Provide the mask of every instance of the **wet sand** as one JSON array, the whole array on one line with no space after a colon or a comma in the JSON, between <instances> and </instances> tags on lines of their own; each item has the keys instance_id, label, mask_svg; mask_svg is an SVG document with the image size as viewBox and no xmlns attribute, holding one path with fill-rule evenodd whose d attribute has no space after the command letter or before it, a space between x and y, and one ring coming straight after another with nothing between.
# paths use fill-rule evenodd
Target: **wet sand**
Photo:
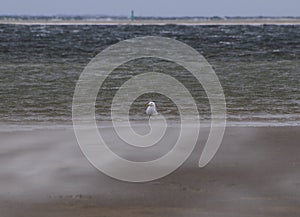
<instances>
[{"instance_id":1,"label":"wet sand","mask_svg":"<svg viewBox=\"0 0 300 217\"><path fill-rule=\"evenodd\" d=\"M30 216L54 216L69 217L82 216L86 217L149 216L214 216L235 217L258 216L269 217L283 216L296 217L300 216L300 127L228 127L222 145L215 157L205 168L198 168L197 164L208 133L208 128L203 130L193 153L184 165L170 175L161 179L145 183L136 184L123 182L110 178L96 170L81 153L72 130L41 130L0 132L0 209L1 217ZM106 127L102 132L109 137L112 130ZM164 148L156 148L153 153L164 152ZM120 154L126 152L119 147ZM143 154L152 156L153 152Z\"/></svg>"},{"instance_id":2,"label":"wet sand","mask_svg":"<svg viewBox=\"0 0 300 217\"><path fill-rule=\"evenodd\" d=\"M24 20L20 19L0 19L0 24L30 25L300 25L300 18L276 18L264 19L266 18L258 19L251 19L243 18L241 19L195 19L149 19L137 19L133 21L129 19L96 19L78 20L74 20L48 19L28 19Z\"/></svg>"}]
</instances>

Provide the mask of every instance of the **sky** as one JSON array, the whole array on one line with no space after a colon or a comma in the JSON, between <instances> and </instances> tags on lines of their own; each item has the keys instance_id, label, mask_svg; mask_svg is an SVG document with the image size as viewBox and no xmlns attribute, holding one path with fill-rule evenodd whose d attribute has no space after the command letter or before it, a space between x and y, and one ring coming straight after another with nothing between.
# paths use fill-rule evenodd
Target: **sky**
<instances>
[{"instance_id":1,"label":"sky","mask_svg":"<svg viewBox=\"0 0 300 217\"><path fill-rule=\"evenodd\" d=\"M182 16L264 16L300 16L300 0L0 0L0 15L110 15L117 16L121 15L125 16L129 16L131 10L134 10L136 16L159 16L163 17Z\"/></svg>"}]
</instances>

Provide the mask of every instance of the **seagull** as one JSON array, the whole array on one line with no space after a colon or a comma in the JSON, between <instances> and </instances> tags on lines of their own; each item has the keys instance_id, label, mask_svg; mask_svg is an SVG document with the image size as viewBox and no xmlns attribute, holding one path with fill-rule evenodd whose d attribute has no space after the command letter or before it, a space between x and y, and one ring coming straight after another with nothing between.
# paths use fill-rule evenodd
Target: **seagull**
<instances>
[{"instance_id":1,"label":"seagull","mask_svg":"<svg viewBox=\"0 0 300 217\"><path fill-rule=\"evenodd\" d=\"M155 103L152 101L149 102L145 105L147 106L146 110L146 114L149 115L149 120L151 116L152 115L156 115L158 114Z\"/></svg>"}]
</instances>

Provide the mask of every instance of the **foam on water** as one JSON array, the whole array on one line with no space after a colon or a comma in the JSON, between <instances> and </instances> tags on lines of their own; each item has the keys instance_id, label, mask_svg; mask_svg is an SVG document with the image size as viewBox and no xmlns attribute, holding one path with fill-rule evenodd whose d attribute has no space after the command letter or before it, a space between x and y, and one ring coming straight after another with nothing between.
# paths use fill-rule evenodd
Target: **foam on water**
<instances>
[{"instance_id":1,"label":"foam on water","mask_svg":"<svg viewBox=\"0 0 300 217\"><path fill-rule=\"evenodd\" d=\"M200 52L213 67L219 78L226 96L228 125L249 126L290 126L299 125L300 121L300 26L270 25L255 26L243 25L220 25L216 26L152 25L135 26L127 25L52 25L0 25L0 78L1 82L0 91L0 118L3 128L12 127L33 126L37 127L62 125L71 125L71 111L73 94L76 82L83 69L94 56L105 48L122 40L140 36L155 35L173 38L186 43ZM96 115L97 121L110 121L110 106L112 98L120 85L133 76L146 71L154 71L168 74L173 76L189 88L197 104L201 119L207 122L210 118L210 109L207 98L203 89L185 69L173 63L150 58L129 62L116 69L105 81L98 95L96 106ZM155 100L160 113L166 116L167 120L175 120L179 118L176 105L169 99L161 95L150 94L139 97L133 104L130 113L131 121L143 121L147 118L144 112L144 104L150 99Z\"/></svg>"}]
</instances>

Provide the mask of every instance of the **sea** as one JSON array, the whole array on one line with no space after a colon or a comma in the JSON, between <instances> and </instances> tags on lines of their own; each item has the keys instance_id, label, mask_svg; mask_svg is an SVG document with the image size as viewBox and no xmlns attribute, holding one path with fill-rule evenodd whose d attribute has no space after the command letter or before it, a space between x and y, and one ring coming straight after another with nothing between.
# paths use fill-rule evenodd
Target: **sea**
<instances>
[{"instance_id":1,"label":"sea","mask_svg":"<svg viewBox=\"0 0 300 217\"><path fill-rule=\"evenodd\" d=\"M99 53L110 46L127 39L145 36L160 36L175 39L188 45L199 52L208 62L216 73L223 88L226 102L227 124L234 126L300 126L300 25L150 25L99 25L53 24L49 25L45 24L36 25L8 24L0 24L0 123L2 128L34 126L67 126L72 125L72 106L74 90L79 77L89 62ZM195 84L195 80L184 68L176 66L173 62L152 58L144 58L128 62L115 69L111 76L106 79L99 91L95 106L95 113L97 121L111 121L111 103L116 92L123 83L137 74L151 70L169 74L185 85L193 95L202 121L210 121L211 115L209 102L201 84ZM179 114L176 104L166 96L153 92L139 96L132 104L129 115L131 121L141 121L149 119L145 113L145 104L150 100L155 101L159 112L170 120L178 120Z\"/></svg>"}]
</instances>

